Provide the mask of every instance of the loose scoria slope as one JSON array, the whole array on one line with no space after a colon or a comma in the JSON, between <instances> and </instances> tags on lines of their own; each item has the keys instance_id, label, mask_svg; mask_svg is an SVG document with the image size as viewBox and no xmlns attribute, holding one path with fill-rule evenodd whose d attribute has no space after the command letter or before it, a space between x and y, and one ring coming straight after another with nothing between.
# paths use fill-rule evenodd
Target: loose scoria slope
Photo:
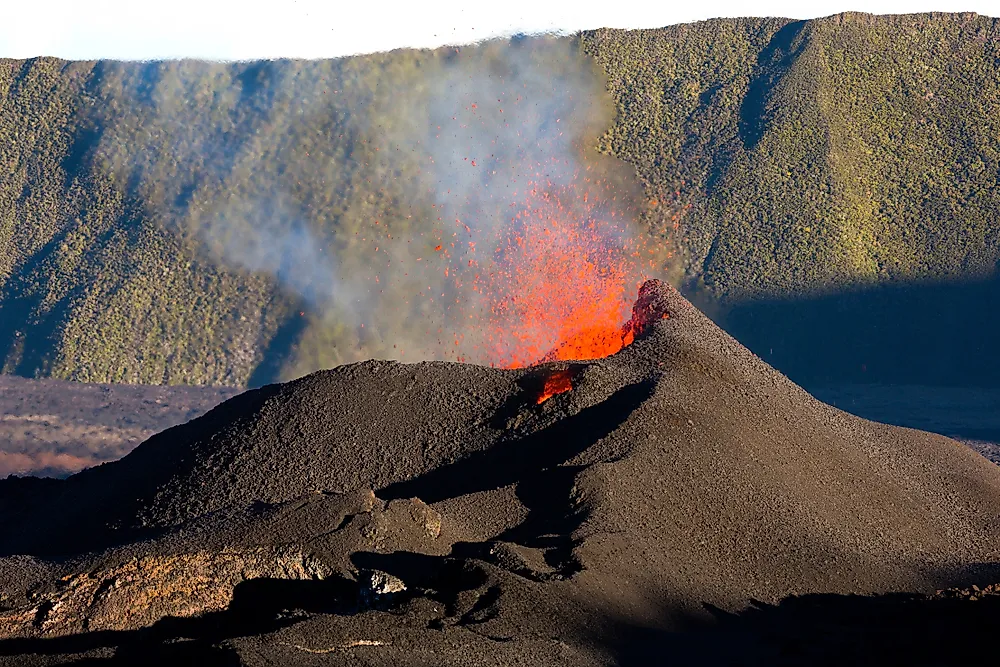
<instances>
[{"instance_id":1,"label":"loose scoria slope","mask_svg":"<svg viewBox=\"0 0 1000 667\"><path fill-rule=\"evenodd\" d=\"M791 594L919 592L996 576L992 563L1000 563L1000 469L969 449L941 436L867 422L820 403L743 348L667 286L648 282L636 307L637 341L609 359L508 371L445 363L362 362L238 396L198 420L157 435L123 459L55 483L0 482L5 554L31 554L0 560L0 580L12 610L0 613L0 631L17 638L0 643L0 655L62 651L51 637L101 629L127 631L172 616L210 615L211 625L169 626L242 663L406 664L505 664L534 655L534 663L603 664L635 630L680 629L711 606L738 612L752 599L775 603ZM547 378L567 371L573 389L538 403ZM78 640L73 649L104 650L109 645ZM13 505L37 507L25 521Z\"/></svg>"}]
</instances>

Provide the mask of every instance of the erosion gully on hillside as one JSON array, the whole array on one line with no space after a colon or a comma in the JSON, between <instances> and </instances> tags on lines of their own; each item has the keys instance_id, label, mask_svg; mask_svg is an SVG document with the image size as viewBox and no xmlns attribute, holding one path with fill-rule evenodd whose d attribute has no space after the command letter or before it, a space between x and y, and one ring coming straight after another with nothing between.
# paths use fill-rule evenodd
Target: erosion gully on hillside
<instances>
[{"instance_id":1,"label":"erosion gully on hillside","mask_svg":"<svg viewBox=\"0 0 1000 667\"><path fill-rule=\"evenodd\" d=\"M369 360L237 395L202 417L154 436L123 458L60 480L0 481L0 664L435 665L569 664L573 665L724 664L936 664L972 661L1000 600L989 583L1000 580L1000 469L973 451L943 436L864 421L818 401L745 349L663 283L646 283L626 328L635 339L607 358L506 369L441 362L410 364Z\"/></svg>"}]
</instances>

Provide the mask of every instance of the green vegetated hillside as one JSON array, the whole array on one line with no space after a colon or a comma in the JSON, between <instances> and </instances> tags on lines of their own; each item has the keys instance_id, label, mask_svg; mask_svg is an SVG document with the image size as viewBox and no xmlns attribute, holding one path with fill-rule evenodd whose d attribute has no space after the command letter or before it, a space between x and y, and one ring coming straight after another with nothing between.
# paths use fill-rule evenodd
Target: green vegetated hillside
<instances>
[{"instance_id":1,"label":"green vegetated hillside","mask_svg":"<svg viewBox=\"0 0 1000 667\"><path fill-rule=\"evenodd\" d=\"M814 21L724 20L646 31L602 30L586 35L586 48L604 67L621 116L603 140L610 151L635 165L651 197L673 208L690 279L702 279L712 292L733 297L779 296L886 280L941 279L993 273L1000 249L1000 20L972 15L879 16L846 14Z\"/></svg>"},{"instance_id":2,"label":"green vegetated hillside","mask_svg":"<svg viewBox=\"0 0 1000 667\"><path fill-rule=\"evenodd\" d=\"M257 228L262 215L308 235L349 264L370 261L366 236L376 219L390 235L417 239L434 221L433 198L413 196L406 156L384 159L382 138L408 118L399 109L454 58L455 49L441 49L309 62L281 61L260 63L0 61L0 361L4 372L107 382L253 384L342 362L365 336L274 278L285 268L262 240L238 266L228 260L234 240ZM850 14L803 22L774 19L718 20L654 30L597 30L572 39L603 73L618 114L603 135L593 138L600 149L633 165L647 196L640 223L662 244L676 249L672 276L702 297L730 305L771 298L802 298L878 284L984 278L994 272L1000 251L1000 20L972 15L871 16Z\"/></svg>"},{"instance_id":3,"label":"green vegetated hillside","mask_svg":"<svg viewBox=\"0 0 1000 667\"><path fill-rule=\"evenodd\" d=\"M0 161L5 171L0 190L0 290L0 349L5 372L111 382L248 384L256 372L262 381L282 373L282 353L294 344L312 368L340 361L334 344L351 340L334 324L314 321L300 295L283 288L274 277L274 257L261 256L258 272L226 261L224 246L255 228L262 218L315 231L317 244L345 246L361 227L404 210L398 194L387 190L393 179L374 164L363 131L369 120L364 114L373 89L403 85L408 72L430 54L402 53L389 56L318 62L271 62L250 64L73 62L44 59L0 63L2 117ZM404 223L396 220L397 234L407 233Z\"/></svg>"}]
</instances>

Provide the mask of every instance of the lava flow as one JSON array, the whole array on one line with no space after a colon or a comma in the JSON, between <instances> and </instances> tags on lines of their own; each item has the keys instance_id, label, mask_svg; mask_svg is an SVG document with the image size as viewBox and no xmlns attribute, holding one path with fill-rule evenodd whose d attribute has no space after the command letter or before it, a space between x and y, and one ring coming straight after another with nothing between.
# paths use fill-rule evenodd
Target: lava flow
<instances>
[{"instance_id":1,"label":"lava flow","mask_svg":"<svg viewBox=\"0 0 1000 667\"><path fill-rule=\"evenodd\" d=\"M567 369L563 369L555 372L546 378L542 390L537 399L536 403L540 404L552 397L558 394L567 392L572 390L572 372Z\"/></svg>"}]
</instances>

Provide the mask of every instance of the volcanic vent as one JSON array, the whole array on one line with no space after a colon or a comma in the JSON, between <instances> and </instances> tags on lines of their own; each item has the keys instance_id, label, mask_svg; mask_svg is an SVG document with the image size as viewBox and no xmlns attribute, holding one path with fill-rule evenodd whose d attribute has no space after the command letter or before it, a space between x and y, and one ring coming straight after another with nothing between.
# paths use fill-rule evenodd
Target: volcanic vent
<instances>
[{"instance_id":1,"label":"volcanic vent","mask_svg":"<svg viewBox=\"0 0 1000 667\"><path fill-rule=\"evenodd\" d=\"M657 279L652 279L643 283L639 290L638 297L633 307L631 318L619 327L598 326L592 327L585 327L560 344L537 362L541 363L562 360L592 360L611 356L632 343L638 336L642 336L655 322L669 317L667 294L667 290L663 282Z\"/></svg>"},{"instance_id":2,"label":"volcanic vent","mask_svg":"<svg viewBox=\"0 0 1000 667\"><path fill-rule=\"evenodd\" d=\"M619 327L587 327L562 343L538 361L538 364L557 361L582 361L599 359L613 355L647 333L653 324L669 317L669 290L661 280L650 279L641 286L629 320ZM553 369L545 378L543 386L536 403L541 404L553 396L572 390L576 372L571 369Z\"/></svg>"}]
</instances>

